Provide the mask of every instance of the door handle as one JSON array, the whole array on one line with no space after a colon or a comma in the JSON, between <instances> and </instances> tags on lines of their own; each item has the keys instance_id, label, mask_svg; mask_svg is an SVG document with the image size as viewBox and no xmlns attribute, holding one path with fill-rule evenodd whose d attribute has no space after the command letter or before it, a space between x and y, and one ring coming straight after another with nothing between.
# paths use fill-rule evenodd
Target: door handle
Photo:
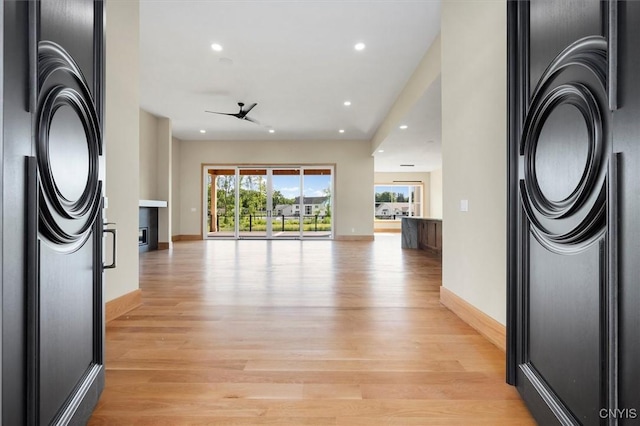
<instances>
[{"instance_id":1,"label":"door handle","mask_svg":"<svg viewBox=\"0 0 640 426\"><path fill-rule=\"evenodd\" d=\"M112 253L112 263L108 265L103 265L103 269L116 269L117 245L117 230L114 228L103 228L103 234L108 233L112 234L113 238ZM104 223L104 226L115 225L115 223Z\"/></svg>"}]
</instances>

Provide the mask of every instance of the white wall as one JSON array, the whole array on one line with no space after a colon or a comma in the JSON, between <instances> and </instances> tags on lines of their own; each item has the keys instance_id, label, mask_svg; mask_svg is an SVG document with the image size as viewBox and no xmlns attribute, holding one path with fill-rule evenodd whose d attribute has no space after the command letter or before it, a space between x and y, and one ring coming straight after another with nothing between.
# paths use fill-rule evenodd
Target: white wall
<instances>
[{"instance_id":1,"label":"white wall","mask_svg":"<svg viewBox=\"0 0 640 426\"><path fill-rule=\"evenodd\" d=\"M157 186L158 175L157 170L158 152L157 148L158 132L158 118L144 110L140 109L139 146L139 183L140 199L146 199L153 200L158 199L157 192Z\"/></svg>"},{"instance_id":2,"label":"white wall","mask_svg":"<svg viewBox=\"0 0 640 426\"><path fill-rule=\"evenodd\" d=\"M139 63L139 0L121 1L107 0L106 5L106 106L105 129L106 166L106 194L108 198L107 218L109 222L116 222L118 233L118 249L117 268L105 271L105 288L107 301L138 289L138 235L139 173Z\"/></svg>"},{"instance_id":3,"label":"white wall","mask_svg":"<svg viewBox=\"0 0 640 426\"><path fill-rule=\"evenodd\" d=\"M430 212L429 216L432 218L437 218L441 219L443 212L442 173L442 169L438 169L430 171Z\"/></svg>"},{"instance_id":4,"label":"white wall","mask_svg":"<svg viewBox=\"0 0 640 426\"><path fill-rule=\"evenodd\" d=\"M172 236L180 235L180 195L181 191L180 182L180 148L181 140L172 137L172 143L171 148L172 152L171 165L171 182L172 188L171 205L172 229L171 227Z\"/></svg>"},{"instance_id":5,"label":"white wall","mask_svg":"<svg viewBox=\"0 0 640 426\"><path fill-rule=\"evenodd\" d=\"M172 184L171 180L172 174L172 127L170 118L159 117L157 121L157 189L157 199L167 201L167 208L158 208L158 243L171 243L172 232L171 228L172 224Z\"/></svg>"},{"instance_id":6,"label":"white wall","mask_svg":"<svg viewBox=\"0 0 640 426\"><path fill-rule=\"evenodd\" d=\"M335 141L180 141L180 235L201 235L202 213L202 164L239 165L264 164L290 165L335 164L334 224L336 237L345 236L373 236L373 230L373 158L370 154L370 141Z\"/></svg>"},{"instance_id":7,"label":"white wall","mask_svg":"<svg viewBox=\"0 0 640 426\"><path fill-rule=\"evenodd\" d=\"M441 32L442 54L442 120L443 180L443 286L503 324L506 320L506 70L506 0L444 0L442 7ZM459 206L462 199L469 200L469 212L460 212Z\"/></svg>"}]
</instances>

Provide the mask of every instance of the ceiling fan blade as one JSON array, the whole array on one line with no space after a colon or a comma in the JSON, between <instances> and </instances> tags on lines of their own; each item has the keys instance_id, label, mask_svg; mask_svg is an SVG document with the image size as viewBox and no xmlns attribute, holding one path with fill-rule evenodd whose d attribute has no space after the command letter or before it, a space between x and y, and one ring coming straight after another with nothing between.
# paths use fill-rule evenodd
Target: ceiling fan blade
<instances>
[{"instance_id":1,"label":"ceiling fan blade","mask_svg":"<svg viewBox=\"0 0 640 426\"><path fill-rule=\"evenodd\" d=\"M243 117L243 115L235 113L226 113L210 111L204 111L208 113L213 113L215 114L232 116L237 118L242 119Z\"/></svg>"},{"instance_id":2,"label":"ceiling fan blade","mask_svg":"<svg viewBox=\"0 0 640 426\"><path fill-rule=\"evenodd\" d=\"M252 104L245 108L246 107L241 108L242 113L245 115L249 113L257 104L258 103L254 103Z\"/></svg>"},{"instance_id":3,"label":"ceiling fan blade","mask_svg":"<svg viewBox=\"0 0 640 426\"><path fill-rule=\"evenodd\" d=\"M205 110L205 112L210 113L222 115L232 116L242 120L247 120L254 123L259 124L259 122L251 118L246 117L249 112L258 104L254 102L245 109L244 104L239 101L240 111L237 113L225 113Z\"/></svg>"}]
</instances>

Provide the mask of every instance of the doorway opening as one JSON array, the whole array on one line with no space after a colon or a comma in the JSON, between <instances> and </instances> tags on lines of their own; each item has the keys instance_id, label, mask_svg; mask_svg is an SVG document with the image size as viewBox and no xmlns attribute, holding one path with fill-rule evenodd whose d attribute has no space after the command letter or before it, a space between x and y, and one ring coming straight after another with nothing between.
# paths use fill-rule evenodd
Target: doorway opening
<instances>
[{"instance_id":1,"label":"doorway opening","mask_svg":"<svg viewBox=\"0 0 640 426\"><path fill-rule=\"evenodd\" d=\"M254 239L332 239L334 218L333 199L333 183L334 167L325 165L303 166L222 166L209 165L203 167L203 238Z\"/></svg>"}]
</instances>

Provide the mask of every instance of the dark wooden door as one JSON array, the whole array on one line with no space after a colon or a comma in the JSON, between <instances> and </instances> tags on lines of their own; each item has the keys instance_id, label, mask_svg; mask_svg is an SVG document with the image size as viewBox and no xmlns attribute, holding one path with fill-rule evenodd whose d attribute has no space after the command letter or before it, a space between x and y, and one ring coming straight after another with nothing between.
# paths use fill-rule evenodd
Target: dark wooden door
<instances>
[{"instance_id":1,"label":"dark wooden door","mask_svg":"<svg viewBox=\"0 0 640 426\"><path fill-rule=\"evenodd\" d=\"M508 3L509 35L509 254L508 381L516 386L540 424L630 424L640 421L639 319L640 257L639 239L640 147L640 46L640 3L592 0L534 0Z\"/></svg>"},{"instance_id":2,"label":"dark wooden door","mask_svg":"<svg viewBox=\"0 0 640 426\"><path fill-rule=\"evenodd\" d=\"M93 410L104 384L104 336L102 243L103 239L101 174L103 97L103 2L91 0L4 1L3 104L3 226L2 367L2 425L84 424Z\"/></svg>"}]
</instances>

